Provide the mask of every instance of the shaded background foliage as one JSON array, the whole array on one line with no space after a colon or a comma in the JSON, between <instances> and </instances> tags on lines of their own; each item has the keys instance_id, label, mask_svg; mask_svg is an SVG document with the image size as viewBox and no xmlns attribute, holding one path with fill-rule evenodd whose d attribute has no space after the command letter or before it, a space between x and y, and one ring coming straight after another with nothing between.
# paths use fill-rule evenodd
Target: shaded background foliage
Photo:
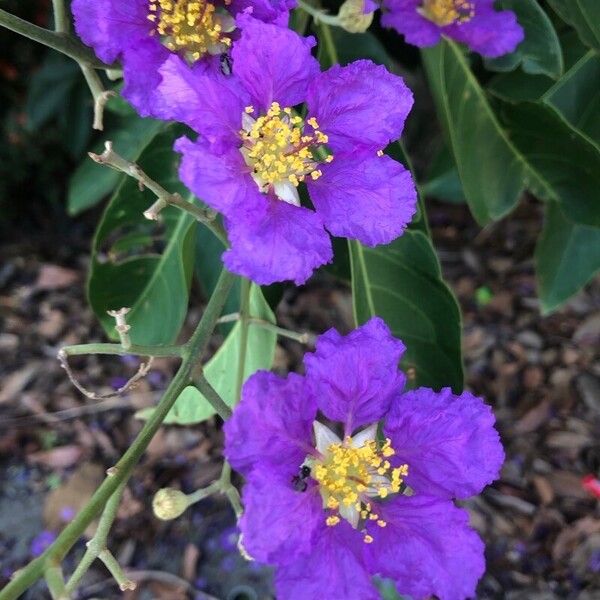
<instances>
[{"instance_id":1,"label":"shaded background foliage","mask_svg":"<svg viewBox=\"0 0 600 600\"><path fill-rule=\"evenodd\" d=\"M423 196L420 211L407 234L386 247L368 249L355 242L335 241L336 260L299 291L287 286L253 287L253 310L267 320L288 320L287 326L319 332L334 323L344 330L379 313L409 346L405 363L413 383L462 389L461 317L454 293L463 306L467 384L494 402L510 455L501 480L483 499L468 505L488 544L489 575L481 585L481 597L540 593L574 598L597 589L600 551L598 508L577 477L598 469L594 439L598 433L597 377L598 289L592 286L555 317L539 318L560 308L589 281L600 266L600 13L595 0L562 1L504 0L499 4L516 11L528 37L513 55L485 61L448 41L420 52L375 23L367 33L351 35L335 28L332 32L341 64L365 56L404 76L417 97L402 143L386 150L397 159L412 165ZM153 199L129 180L84 158L87 149L100 150L105 139L172 191L187 193L176 177L177 159L169 149L180 128L140 118L120 99L109 101L102 135L91 131L91 98L76 64L17 36L1 32L0 113L3 140L0 146L0 233L12 266L16 247L79 272L88 267L87 290L91 306L108 336L115 336L104 311L115 304L133 306L131 322L137 343L170 343L186 328L188 304L194 312L214 287L221 249L218 242L184 215L170 209L161 223L149 222L140 215ZM134 516L120 527L121 534L156 525L137 508L156 488L176 480L191 489L211 478L221 440L197 389L191 388L179 399L167 422L196 425L189 430L167 430L189 440L162 449L143 468L128 504ZM235 561L228 572L219 561L235 554L228 520L218 502L169 529L172 540L150 557L138 548L149 539L135 532L138 547L132 564L168 565L169 543L187 556L199 547L209 557L186 579L221 598L250 584L249 594L268 594L263 571L252 574ZM292 344L276 345L275 335L254 335L250 341L253 368L297 368L300 351ZM237 356L235 326L220 331L228 339L207 365L207 375L229 403L234 401L222 366ZM15 446L27 442L39 452L81 443L63 423L52 440L53 428L13 434ZM80 422L104 432L113 449L123 447L139 423L128 418L124 437L115 437L113 429L122 425L113 416ZM48 2L6 2L2 7L42 26L51 19ZM49 489L46 470L58 472L58 484L76 467L42 463L41 471L24 469L25 489L39 476ZM202 474L194 468L192 446L205 443ZM570 549L586 548L579 563L563 563ZM208 535L206 541L184 532L186 524ZM147 417L151 402L136 407L138 419ZM12 569L15 560L9 549L0 557ZM5 279L11 290L17 280L14 268ZM499 257L510 262L504 270L492 266ZM506 523L506 512L516 515L517 528ZM9 418L22 418L22 408L14 406ZM230 584L218 583L224 572L232 573ZM171 372L168 364L157 371L163 377ZM227 311L238 310L233 294ZM162 386L158 382L145 391L150 395ZM78 294L72 306L82 309ZM204 588L193 577L205 578Z\"/></svg>"}]
</instances>

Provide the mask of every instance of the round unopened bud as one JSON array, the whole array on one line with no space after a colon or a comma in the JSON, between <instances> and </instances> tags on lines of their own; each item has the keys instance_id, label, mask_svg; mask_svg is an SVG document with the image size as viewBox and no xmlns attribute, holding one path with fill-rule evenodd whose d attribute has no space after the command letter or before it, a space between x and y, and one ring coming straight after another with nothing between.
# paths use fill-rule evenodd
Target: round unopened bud
<instances>
[{"instance_id":1,"label":"round unopened bud","mask_svg":"<svg viewBox=\"0 0 600 600\"><path fill-rule=\"evenodd\" d=\"M365 6L365 0L346 0L340 8L337 16L340 26L347 31L351 33L361 33L366 31L370 26L374 17L374 11L367 13L364 12Z\"/></svg>"},{"instance_id":2,"label":"round unopened bud","mask_svg":"<svg viewBox=\"0 0 600 600\"><path fill-rule=\"evenodd\" d=\"M162 488L155 495L152 503L153 511L156 517L162 520L171 520L176 518L185 512L189 504L188 498L182 491L172 488Z\"/></svg>"}]
</instances>

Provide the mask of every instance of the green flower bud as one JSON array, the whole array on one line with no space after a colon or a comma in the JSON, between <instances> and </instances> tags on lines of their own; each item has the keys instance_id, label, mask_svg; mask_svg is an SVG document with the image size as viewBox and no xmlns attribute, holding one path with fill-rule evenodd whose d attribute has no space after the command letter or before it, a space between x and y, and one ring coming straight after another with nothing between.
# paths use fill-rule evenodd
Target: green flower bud
<instances>
[{"instance_id":1,"label":"green flower bud","mask_svg":"<svg viewBox=\"0 0 600 600\"><path fill-rule=\"evenodd\" d=\"M374 15L374 11L364 15L364 0L346 0L342 5L339 10L337 17L342 28L351 33L361 33L366 31L370 26L373 20Z\"/></svg>"},{"instance_id":2,"label":"green flower bud","mask_svg":"<svg viewBox=\"0 0 600 600\"><path fill-rule=\"evenodd\" d=\"M152 503L153 511L156 517L162 520L171 520L176 518L183 514L189 505L188 497L182 491L172 488L162 488L155 495Z\"/></svg>"}]
</instances>

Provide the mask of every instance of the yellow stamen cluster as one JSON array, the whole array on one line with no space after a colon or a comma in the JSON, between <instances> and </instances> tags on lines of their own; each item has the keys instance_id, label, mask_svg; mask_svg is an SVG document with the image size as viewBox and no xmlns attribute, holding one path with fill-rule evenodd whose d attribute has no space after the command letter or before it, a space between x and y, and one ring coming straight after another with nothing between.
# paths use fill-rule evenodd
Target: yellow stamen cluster
<instances>
[{"instance_id":1,"label":"yellow stamen cluster","mask_svg":"<svg viewBox=\"0 0 600 600\"><path fill-rule=\"evenodd\" d=\"M395 454L388 438L380 448L375 440L369 440L358 448L351 446L352 439L348 437L341 443L334 443L329 446L322 460L315 462L311 474L319 484L325 507L335 512L326 518L326 525L335 526L340 522L339 513L350 507L357 511L362 521L375 521L379 527L386 527L386 522L375 513L369 499L373 497L385 498L391 493L400 493L403 478L409 473L407 464L393 469L388 459ZM374 539L369 534L365 534L364 541L369 544Z\"/></svg>"},{"instance_id":2,"label":"yellow stamen cluster","mask_svg":"<svg viewBox=\"0 0 600 600\"><path fill-rule=\"evenodd\" d=\"M219 50L223 51L231 45L231 38L224 33L222 21L213 4L206 0L150 0L148 19L155 23L155 32L161 36L166 47L175 52L182 52L193 60L198 60L208 53L215 53Z\"/></svg>"},{"instance_id":3,"label":"yellow stamen cluster","mask_svg":"<svg viewBox=\"0 0 600 600\"><path fill-rule=\"evenodd\" d=\"M475 14L474 2L471 0L424 0L420 10L421 14L434 23L439 26L447 26L455 23L459 24L464 23L472 19Z\"/></svg>"},{"instance_id":4,"label":"yellow stamen cluster","mask_svg":"<svg viewBox=\"0 0 600 600\"><path fill-rule=\"evenodd\" d=\"M305 132L305 121L289 107L281 108L278 102L273 102L265 115L258 118L240 132L243 142L242 152L248 165L252 168L255 180L264 188L279 182L288 182L297 187L308 174L314 181L323 174L317 167L320 159L316 156L321 146L328 142L328 137L321 131L315 117L306 120L312 131L311 135ZM251 105L245 108L246 115L252 115L255 111ZM330 154L321 159L325 162L331 162L334 156Z\"/></svg>"}]
</instances>

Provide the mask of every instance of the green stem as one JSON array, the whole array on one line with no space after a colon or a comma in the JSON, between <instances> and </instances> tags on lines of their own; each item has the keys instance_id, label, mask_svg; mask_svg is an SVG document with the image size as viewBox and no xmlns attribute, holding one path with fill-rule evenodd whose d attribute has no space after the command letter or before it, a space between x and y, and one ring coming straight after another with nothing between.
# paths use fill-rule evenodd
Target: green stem
<instances>
[{"instance_id":1,"label":"green stem","mask_svg":"<svg viewBox=\"0 0 600 600\"><path fill-rule=\"evenodd\" d=\"M224 461L220 479L219 481L222 491L227 497L238 519L242 516L243 510L239 493L235 487L231 482L231 465L226 461Z\"/></svg>"},{"instance_id":2,"label":"green stem","mask_svg":"<svg viewBox=\"0 0 600 600\"><path fill-rule=\"evenodd\" d=\"M136 589L136 584L127 577L116 559L108 549L103 549L98 556L98 557L104 564L107 568L119 586L121 591L134 590Z\"/></svg>"},{"instance_id":3,"label":"green stem","mask_svg":"<svg viewBox=\"0 0 600 600\"><path fill-rule=\"evenodd\" d=\"M307 3L302 0L297 0L298 6L302 8L306 12L313 17L317 24L329 24L335 26L339 26L339 20L337 16L329 15L322 10L314 7Z\"/></svg>"},{"instance_id":4,"label":"green stem","mask_svg":"<svg viewBox=\"0 0 600 600\"><path fill-rule=\"evenodd\" d=\"M53 564L46 569L45 573L45 577L52 600L65 600L68 596L65 586L62 570L60 564Z\"/></svg>"},{"instance_id":5,"label":"green stem","mask_svg":"<svg viewBox=\"0 0 600 600\"><path fill-rule=\"evenodd\" d=\"M249 323L251 324L273 332L279 336L288 338L303 344L307 344L314 343L314 336L308 333L301 333L289 330L278 326L266 320L253 317L249 319Z\"/></svg>"},{"instance_id":6,"label":"green stem","mask_svg":"<svg viewBox=\"0 0 600 600\"><path fill-rule=\"evenodd\" d=\"M225 421L231 416L232 412L231 408L229 407L202 373L194 376L193 380L196 386L220 417Z\"/></svg>"},{"instance_id":7,"label":"green stem","mask_svg":"<svg viewBox=\"0 0 600 600\"><path fill-rule=\"evenodd\" d=\"M101 61L96 57L91 49L84 45L74 37L65 33L53 32L35 25L11 14L4 10L0 9L0 25L12 31L20 34L66 55L78 62L82 62L94 67L104 69L114 68L114 65L107 65Z\"/></svg>"},{"instance_id":8,"label":"green stem","mask_svg":"<svg viewBox=\"0 0 600 600\"><path fill-rule=\"evenodd\" d=\"M236 383L236 405L239 401L242 387L244 381L245 367L247 351L248 333L250 316L249 311L250 290L251 282L244 277L241 281L240 304L239 318L240 326L240 341L237 370Z\"/></svg>"},{"instance_id":9,"label":"green stem","mask_svg":"<svg viewBox=\"0 0 600 600\"><path fill-rule=\"evenodd\" d=\"M93 123L93 128L97 130L103 130L103 118L105 106L110 97L116 96L115 91L106 91L100 78L94 69L90 66L82 62L78 61L79 66L85 78L93 98L94 104L93 112L94 116Z\"/></svg>"},{"instance_id":10,"label":"green stem","mask_svg":"<svg viewBox=\"0 0 600 600\"><path fill-rule=\"evenodd\" d=\"M192 493L187 495L188 502L189 502L188 506L190 506L218 492L222 490L222 484L219 479L208 486L204 488L199 489Z\"/></svg>"},{"instance_id":11,"label":"green stem","mask_svg":"<svg viewBox=\"0 0 600 600\"><path fill-rule=\"evenodd\" d=\"M64 0L52 0L53 8L54 19L55 29L56 32L68 34L70 26L68 14L66 10Z\"/></svg>"},{"instance_id":12,"label":"green stem","mask_svg":"<svg viewBox=\"0 0 600 600\"><path fill-rule=\"evenodd\" d=\"M124 481L120 486L111 496L108 500L100 518L97 529L92 538L88 543L84 555L66 584L66 591L69 595L75 590L82 578L103 549L106 547L109 532L116 516L120 502L126 483Z\"/></svg>"},{"instance_id":13,"label":"green stem","mask_svg":"<svg viewBox=\"0 0 600 600\"><path fill-rule=\"evenodd\" d=\"M329 25L324 22L319 23L319 27L330 61L332 65L339 63L339 59L337 51Z\"/></svg>"},{"instance_id":14,"label":"green stem","mask_svg":"<svg viewBox=\"0 0 600 600\"><path fill-rule=\"evenodd\" d=\"M122 483L126 481L181 392L191 381L190 377L195 363L205 350L227 297L236 277L224 269L221 274L199 324L182 353L183 360L181 365L159 404L128 450L111 470L111 475L106 478L88 503L69 525L65 528L53 544L39 557L31 562L17 573L14 578L0 593L0 600L15 600L42 576L48 565L61 561L106 504L108 500Z\"/></svg>"},{"instance_id":15,"label":"green stem","mask_svg":"<svg viewBox=\"0 0 600 600\"><path fill-rule=\"evenodd\" d=\"M121 344L103 343L91 343L63 347L61 351L70 356L74 356L94 354L105 355L131 355L161 357L181 357L184 350L184 346L171 345L159 346L131 345L128 349L124 349Z\"/></svg>"}]
</instances>

